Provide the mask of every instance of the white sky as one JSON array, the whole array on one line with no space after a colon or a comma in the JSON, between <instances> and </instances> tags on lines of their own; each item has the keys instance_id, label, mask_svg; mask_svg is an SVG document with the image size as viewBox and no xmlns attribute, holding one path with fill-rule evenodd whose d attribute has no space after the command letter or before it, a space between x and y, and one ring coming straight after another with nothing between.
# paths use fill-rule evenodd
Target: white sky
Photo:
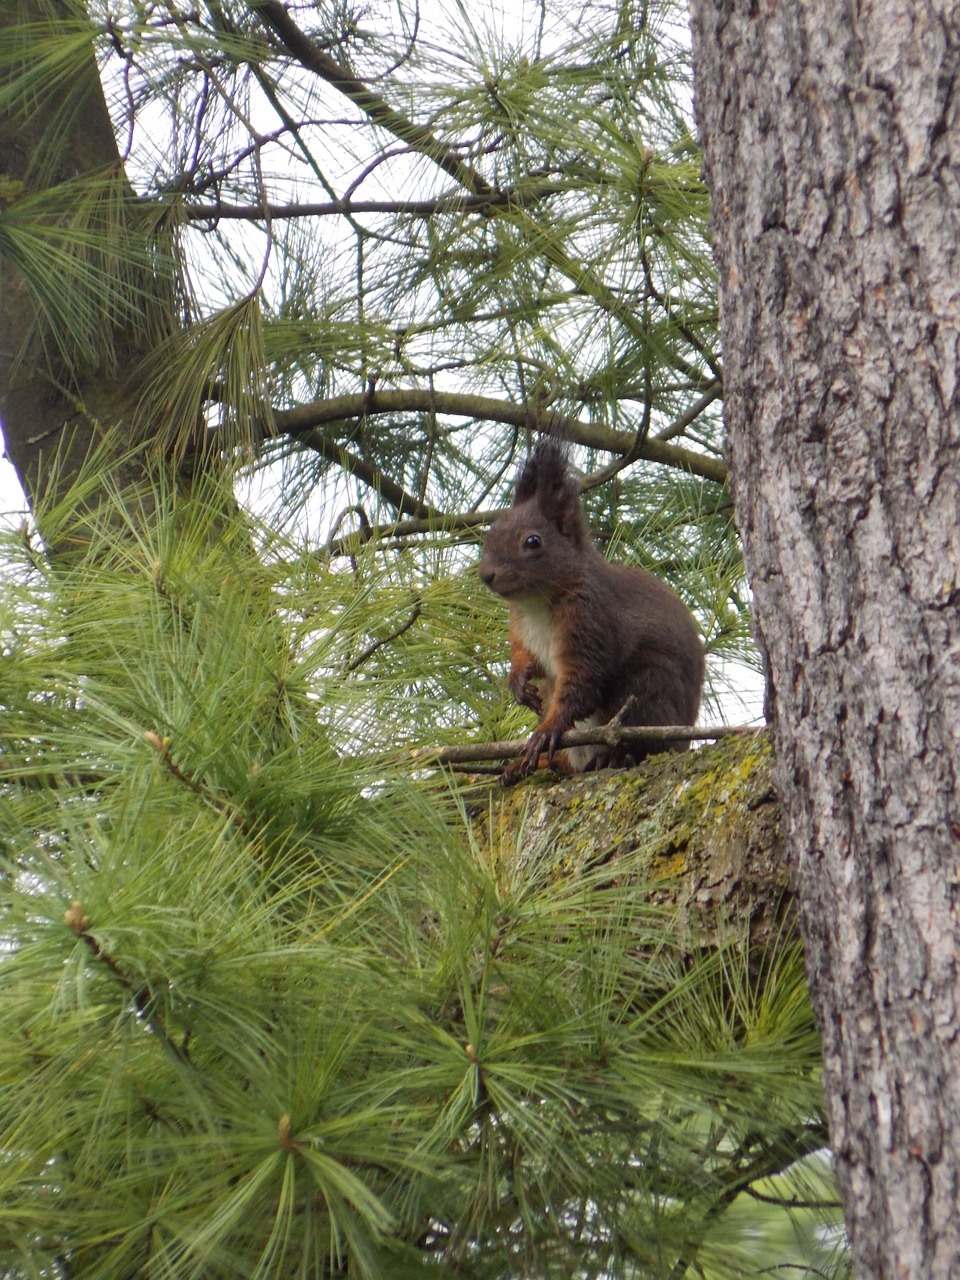
<instances>
[{"instance_id":1,"label":"white sky","mask_svg":"<svg viewBox=\"0 0 960 1280\"><path fill-rule=\"evenodd\" d=\"M0 527L17 527L27 514L27 506L23 492L13 467L4 454L0 462Z\"/></svg>"}]
</instances>

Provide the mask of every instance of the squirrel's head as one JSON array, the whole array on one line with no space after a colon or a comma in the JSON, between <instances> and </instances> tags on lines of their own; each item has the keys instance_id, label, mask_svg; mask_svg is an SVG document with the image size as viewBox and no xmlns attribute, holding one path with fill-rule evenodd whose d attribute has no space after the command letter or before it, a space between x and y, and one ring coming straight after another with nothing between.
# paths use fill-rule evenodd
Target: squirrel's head
<instances>
[{"instance_id":1,"label":"squirrel's head","mask_svg":"<svg viewBox=\"0 0 960 1280\"><path fill-rule=\"evenodd\" d=\"M582 576L592 543L580 504L580 487L568 464L566 453L556 440L544 436L525 461L518 476L512 506L495 518L485 540L478 572L483 582L495 592L506 597L539 596L549 598L558 596Z\"/></svg>"}]
</instances>

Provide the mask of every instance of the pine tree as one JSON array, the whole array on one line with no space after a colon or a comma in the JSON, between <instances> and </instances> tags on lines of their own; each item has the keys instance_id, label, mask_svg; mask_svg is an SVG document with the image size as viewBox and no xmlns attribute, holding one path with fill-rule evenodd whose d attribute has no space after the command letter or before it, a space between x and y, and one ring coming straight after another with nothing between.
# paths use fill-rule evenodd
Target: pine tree
<instances>
[{"instance_id":1,"label":"pine tree","mask_svg":"<svg viewBox=\"0 0 960 1280\"><path fill-rule=\"evenodd\" d=\"M820 1105L816 1036L795 946L753 955L739 935L692 951L657 894L601 865L572 876L552 842L518 864L475 823L453 781L411 765L409 746L473 736L518 736L526 720L505 695L501 615L474 578L472 546L534 430L559 427L579 446L592 521L606 545L667 575L701 616L712 658L747 653L745 593L720 454L720 370L704 194L685 95L686 60L672 8L532 10L515 33L457 7L428 38L410 13L213 3L192 9L16 0L0 26L0 415L35 521L7 538L4 564L0 806L5 951L0 1076L0 1267L8 1277L466 1276L477 1277L759 1275L770 1264L838 1268Z\"/></svg>"}]
</instances>

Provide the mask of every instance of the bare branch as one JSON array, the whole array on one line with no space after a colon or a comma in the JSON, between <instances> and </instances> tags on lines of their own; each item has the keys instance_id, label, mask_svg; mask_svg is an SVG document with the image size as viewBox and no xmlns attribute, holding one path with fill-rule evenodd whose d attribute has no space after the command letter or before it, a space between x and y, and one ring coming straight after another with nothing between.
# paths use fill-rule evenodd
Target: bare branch
<instances>
[{"instance_id":1,"label":"bare branch","mask_svg":"<svg viewBox=\"0 0 960 1280\"><path fill-rule=\"evenodd\" d=\"M282 434L300 437L327 423L380 414L411 412L433 412L459 417L506 423L518 427L552 432L575 443L614 454L628 454L636 442L635 434L615 430L602 424L585 422L554 410L522 405L478 395L411 388L404 389L356 393L313 402L284 410L274 409L275 428ZM723 461L655 439L647 439L637 451L636 457L680 469L722 485L726 483L727 469ZM316 448L339 447L319 444L320 436L310 444Z\"/></svg>"},{"instance_id":2,"label":"bare branch","mask_svg":"<svg viewBox=\"0 0 960 1280\"><path fill-rule=\"evenodd\" d=\"M204 204L184 204L182 212L187 221L248 220L279 220L329 216L354 216L364 214L400 215L426 218L439 214L526 206L566 189L558 184L542 184L525 191L514 188L482 194L448 193L429 200L408 201L398 200L332 200L324 202L275 204L254 203L241 205L220 201Z\"/></svg>"},{"instance_id":3,"label":"bare branch","mask_svg":"<svg viewBox=\"0 0 960 1280\"><path fill-rule=\"evenodd\" d=\"M401 514L430 520L438 518L440 513L429 505L420 501L387 476L381 469L369 463L325 436L321 431L311 430L300 434L301 442L363 481L377 492ZM359 400L365 404L368 398L360 395Z\"/></svg>"},{"instance_id":4,"label":"bare branch","mask_svg":"<svg viewBox=\"0 0 960 1280\"><path fill-rule=\"evenodd\" d=\"M570 730L561 739L560 748L599 744L613 747L621 744L684 741L708 741L730 736L760 735L766 732L765 726L749 725L727 725L699 728L687 726L635 726L610 723L589 728ZM415 749L412 754L415 764L460 764L472 761L484 761L510 759L518 755L527 747L528 738L488 743L473 743L443 747Z\"/></svg>"},{"instance_id":5,"label":"bare branch","mask_svg":"<svg viewBox=\"0 0 960 1280\"><path fill-rule=\"evenodd\" d=\"M413 151L427 156L457 182L476 195L492 195L495 191L476 171L425 127L416 124L388 104L386 100L348 72L298 27L279 0L251 0L251 7L274 33L285 47L303 66L323 79L352 101L370 120L404 142Z\"/></svg>"}]
</instances>

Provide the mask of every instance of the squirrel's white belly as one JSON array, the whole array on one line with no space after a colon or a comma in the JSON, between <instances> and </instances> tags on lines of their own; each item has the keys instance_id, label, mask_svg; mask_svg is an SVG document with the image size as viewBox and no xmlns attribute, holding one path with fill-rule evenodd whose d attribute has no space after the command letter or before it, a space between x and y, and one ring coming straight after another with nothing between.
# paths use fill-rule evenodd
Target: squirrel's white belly
<instances>
[{"instance_id":1,"label":"squirrel's white belly","mask_svg":"<svg viewBox=\"0 0 960 1280\"><path fill-rule=\"evenodd\" d=\"M525 646L536 658L549 678L555 679L557 675L557 648L551 623L550 606L544 601L533 598L521 602L516 602L521 638ZM594 745L567 749L568 763L575 772L584 770L600 749ZM587 728L602 723L602 718L596 713L574 722L576 728Z\"/></svg>"},{"instance_id":2,"label":"squirrel's white belly","mask_svg":"<svg viewBox=\"0 0 960 1280\"><path fill-rule=\"evenodd\" d=\"M534 597L527 600L515 602L520 626L520 634L524 645L539 662L547 676L554 679L557 674L557 648L551 618L550 607L547 602Z\"/></svg>"}]
</instances>

